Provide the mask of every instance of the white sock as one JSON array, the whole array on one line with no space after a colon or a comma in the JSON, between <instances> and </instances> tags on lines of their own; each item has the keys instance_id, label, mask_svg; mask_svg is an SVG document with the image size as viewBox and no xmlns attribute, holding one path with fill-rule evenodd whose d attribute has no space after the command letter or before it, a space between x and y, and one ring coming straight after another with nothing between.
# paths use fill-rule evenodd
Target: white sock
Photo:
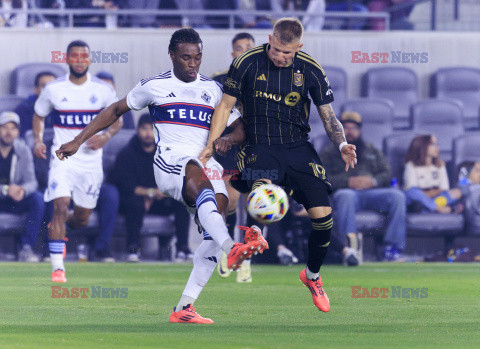
<instances>
[{"instance_id":1,"label":"white sock","mask_svg":"<svg viewBox=\"0 0 480 349\"><path fill-rule=\"evenodd\" d=\"M189 305L189 304L192 305L196 299L193 298L185 295L182 295L178 304L175 309L175 313L176 312L183 310L183 308Z\"/></svg>"},{"instance_id":2,"label":"white sock","mask_svg":"<svg viewBox=\"0 0 480 349\"><path fill-rule=\"evenodd\" d=\"M228 229L222 217L217 210L217 204L213 190L206 188L201 191L196 200L196 204L198 216L200 223L207 233L206 237L210 236L222 249L225 253L229 253L234 243L228 233Z\"/></svg>"},{"instance_id":3,"label":"white sock","mask_svg":"<svg viewBox=\"0 0 480 349\"><path fill-rule=\"evenodd\" d=\"M312 273L308 268L307 266L306 270L306 274L307 278L311 280L315 280L319 278L319 273Z\"/></svg>"},{"instance_id":4,"label":"white sock","mask_svg":"<svg viewBox=\"0 0 480 349\"><path fill-rule=\"evenodd\" d=\"M193 260L193 269L183 292L179 303L177 306L176 311L181 310L185 306L192 303L196 300L211 276L216 266L218 260L220 260L222 251L221 250L215 241L209 240L204 240L196 251Z\"/></svg>"},{"instance_id":5,"label":"white sock","mask_svg":"<svg viewBox=\"0 0 480 349\"><path fill-rule=\"evenodd\" d=\"M62 254L54 253L50 253L50 255L52 266L52 271L55 271L59 269L65 271L64 263Z\"/></svg>"},{"instance_id":6,"label":"white sock","mask_svg":"<svg viewBox=\"0 0 480 349\"><path fill-rule=\"evenodd\" d=\"M63 258L63 252L65 245L65 241L62 239L50 239L48 243L49 245L50 256L52 265L52 271L59 270L57 269L65 270Z\"/></svg>"}]
</instances>

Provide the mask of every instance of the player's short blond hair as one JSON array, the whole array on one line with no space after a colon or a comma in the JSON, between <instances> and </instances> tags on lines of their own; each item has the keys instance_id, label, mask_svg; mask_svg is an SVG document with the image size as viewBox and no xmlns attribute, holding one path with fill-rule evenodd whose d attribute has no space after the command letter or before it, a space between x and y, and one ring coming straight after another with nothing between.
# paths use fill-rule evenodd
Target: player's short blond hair
<instances>
[{"instance_id":1,"label":"player's short blond hair","mask_svg":"<svg viewBox=\"0 0 480 349\"><path fill-rule=\"evenodd\" d=\"M303 36L304 29L302 23L298 19L290 17L282 18L277 20L273 28L273 34L281 43L285 44L289 44L301 41Z\"/></svg>"}]
</instances>

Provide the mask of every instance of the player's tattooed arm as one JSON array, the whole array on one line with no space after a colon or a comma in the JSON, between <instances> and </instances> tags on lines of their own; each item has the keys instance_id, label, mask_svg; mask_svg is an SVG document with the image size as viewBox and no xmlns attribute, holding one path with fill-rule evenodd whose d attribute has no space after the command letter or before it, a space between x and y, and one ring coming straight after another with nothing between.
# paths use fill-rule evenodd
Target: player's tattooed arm
<instances>
[{"instance_id":1,"label":"player's tattooed arm","mask_svg":"<svg viewBox=\"0 0 480 349\"><path fill-rule=\"evenodd\" d=\"M338 147L339 147L341 143L346 142L343 126L336 117L334 112L330 104L325 105L317 106L320 117L322 120L325 129L331 141Z\"/></svg>"},{"instance_id":2,"label":"player's tattooed arm","mask_svg":"<svg viewBox=\"0 0 480 349\"><path fill-rule=\"evenodd\" d=\"M355 145L351 144L346 144L346 140L343 127L342 125L336 117L332 108L330 104L326 104L318 107L318 111L324 125L326 131L331 141L339 148L341 144L345 142L340 150L341 156L345 163L345 171L348 171L349 167L353 169L357 162L356 149Z\"/></svg>"}]
</instances>

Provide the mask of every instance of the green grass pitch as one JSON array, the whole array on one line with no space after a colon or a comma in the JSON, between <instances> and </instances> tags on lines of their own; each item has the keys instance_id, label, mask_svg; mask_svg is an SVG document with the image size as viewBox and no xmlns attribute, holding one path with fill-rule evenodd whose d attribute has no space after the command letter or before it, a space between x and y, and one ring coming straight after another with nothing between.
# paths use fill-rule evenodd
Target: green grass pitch
<instances>
[{"instance_id":1,"label":"green grass pitch","mask_svg":"<svg viewBox=\"0 0 480 349\"><path fill-rule=\"evenodd\" d=\"M309 291L299 282L298 275L302 266L285 267L253 265L253 284L236 284L235 275L223 280L215 273L195 305L199 314L214 319L215 325L169 324L169 316L183 289L191 268L189 264L94 264L66 263L68 281L63 287L90 288L89 298L52 298L49 264L0 263L0 348L74 348L79 347L100 348L104 347L121 348L256 348L387 347L450 348L480 347L480 264L368 264L355 268L336 266L324 266L322 270L325 289L330 299L332 311L323 314L314 307ZM352 285L366 288L400 286L406 288L428 288L428 298L391 298L391 289L387 298L352 298ZM91 286L128 288L128 298L91 298Z\"/></svg>"}]
</instances>

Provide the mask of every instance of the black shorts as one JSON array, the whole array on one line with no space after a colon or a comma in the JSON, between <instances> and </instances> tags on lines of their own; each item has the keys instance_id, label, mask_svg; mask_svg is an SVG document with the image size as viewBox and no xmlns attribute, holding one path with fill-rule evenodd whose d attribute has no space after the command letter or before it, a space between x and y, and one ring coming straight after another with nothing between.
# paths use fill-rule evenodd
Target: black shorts
<instances>
[{"instance_id":1,"label":"black shorts","mask_svg":"<svg viewBox=\"0 0 480 349\"><path fill-rule=\"evenodd\" d=\"M233 176L230 181L234 188L245 193L250 191L255 181L262 178L269 179L275 184L285 187L286 192L296 201L304 206L307 210L313 207L330 206L329 196L332 192L332 187L329 182L319 157L312 145L307 140L283 145L250 145L243 148L237 156L237 165L239 172L238 176Z\"/></svg>"},{"instance_id":2,"label":"black shorts","mask_svg":"<svg viewBox=\"0 0 480 349\"><path fill-rule=\"evenodd\" d=\"M233 174L237 169L236 163L237 161L237 156L240 150L240 148L237 144L237 146L232 146L232 148L227 152L226 156L222 156L216 153L214 155L215 160L220 163L226 173Z\"/></svg>"}]
</instances>

